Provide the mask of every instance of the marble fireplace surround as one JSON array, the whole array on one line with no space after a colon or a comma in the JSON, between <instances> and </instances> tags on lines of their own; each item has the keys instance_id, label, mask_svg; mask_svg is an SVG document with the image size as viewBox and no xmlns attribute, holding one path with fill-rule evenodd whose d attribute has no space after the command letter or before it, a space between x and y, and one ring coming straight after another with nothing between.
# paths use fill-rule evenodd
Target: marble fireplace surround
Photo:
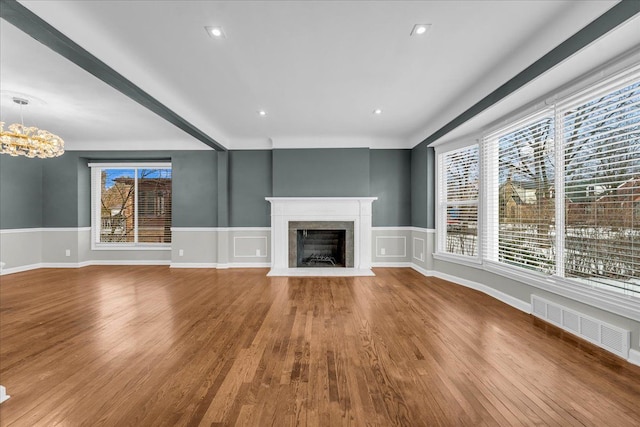
<instances>
[{"instance_id":1,"label":"marble fireplace surround","mask_svg":"<svg viewBox=\"0 0 640 427\"><path fill-rule=\"evenodd\" d=\"M378 197L269 197L265 199L271 203L271 243L272 265L268 276L374 276L371 267L371 248L372 204ZM289 268L289 222L303 222L320 221L353 222L353 268L329 268L325 267L313 268Z\"/></svg>"}]
</instances>

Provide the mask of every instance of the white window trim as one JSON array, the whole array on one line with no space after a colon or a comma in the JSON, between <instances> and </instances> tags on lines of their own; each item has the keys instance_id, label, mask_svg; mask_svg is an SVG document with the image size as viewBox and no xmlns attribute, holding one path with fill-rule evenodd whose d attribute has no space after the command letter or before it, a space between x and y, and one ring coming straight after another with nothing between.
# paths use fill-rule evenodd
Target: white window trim
<instances>
[{"instance_id":1,"label":"white window trim","mask_svg":"<svg viewBox=\"0 0 640 427\"><path fill-rule=\"evenodd\" d=\"M553 106L545 102L543 107L539 103L535 110L528 109L528 114L522 114L522 110L500 120L500 125L486 128L474 134L481 141L480 150L480 168L482 181L480 186L478 222L479 260L475 260L468 257L441 251L441 235L446 226L446 214L442 214L440 199L442 180L442 167L441 156L448 152L476 144L469 138L432 144L436 155L436 249L433 255L433 259L467 266L509 278L533 287L548 291L636 321L640 321L640 299L594 284L588 284L564 277L562 251L556 250L556 264L562 266L553 276L489 260L485 252L487 224L483 222L488 210L487 204L485 174L484 141L509 128L515 128L520 124L546 112L550 109L554 110L555 136L557 142L562 130L562 121L558 122L558 113L579 104L586 99L627 85L637 78L640 67L639 63L622 69L618 68L616 74L594 81L593 75L573 85L570 91L565 88L547 99L553 99ZM564 201L564 170L562 174L556 174L555 190L556 198L561 197ZM564 209L556 209L556 227L564 226ZM556 165L563 164L562 150L556 150ZM563 244L563 236L556 244Z\"/></svg>"},{"instance_id":2,"label":"white window trim","mask_svg":"<svg viewBox=\"0 0 640 427\"><path fill-rule=\"evenodd\" d=\"M482 161L481 165L483 181L480 186L485 196L482 200L482 208L485 221L481 240L484 250L483 259L497 263L499 250L498 238L499 234L498 202L499 198L499 139L517 130L549 117L555 122L555 108L544 108L517 120L502 128L493 131L483 138L480 151ZM495 159L486 158L487 145L492 144L496 155ZM558 162L558 150L554 150L556 164L562 164L562 161ZM490 182L495 182L498 187L494 189L489 189ZM554 138L558 137L558 126L554 126ZM556 172L554 192L558 191L557 185L558 177ZM556 220L558 215L557 211L563 209L556 209ZM564 188L560 191L564 194ZM492 213L488 214L491 208Z\"/></svg>"},{"instance_id":3,"label":"white window trim","mask_svg":"<svg viewBox=\"0 0 640 427\"><path fill-rule=\"evenodd\" d=\"M91 250L100 251L171 251L171 243L107 243L99 242L99 227L97 226L100 220L98 210L98 190L96 186L100 184L102 169L116 168L121 169L159 168L172 169L171 162L112 162L110 163L89 163L88 165L91 169ZM134 215L136 239L137 241L137 211L138 205L136 202Z\"/></svg>"},{"instance_id":4,"label":"white window trim","mask_svg":"<svg viewBox=\"0 0 640 427\"><path fill-rule=\"evenodd\" d=\"M443 167L443 158L449 153L462 150L474 146L478 146L478 157L480 176L482 176L481 164L482 160L481 147L478 140L462 139L442 147L436 148L436 177L435 181L436 189L436 250L433 256L436 260L451 261L466 265L474 266L478 266L482 264L482 222L483 214L482 210L483 190L482 179L478 191L478 198L476 202L470 202L465 204L477 206L477 247L476 256L471 256L451 253L444 250L446 237L446 209L447 201L441 199L446 181L442 179Z\"/></svg>"}]
</instances>

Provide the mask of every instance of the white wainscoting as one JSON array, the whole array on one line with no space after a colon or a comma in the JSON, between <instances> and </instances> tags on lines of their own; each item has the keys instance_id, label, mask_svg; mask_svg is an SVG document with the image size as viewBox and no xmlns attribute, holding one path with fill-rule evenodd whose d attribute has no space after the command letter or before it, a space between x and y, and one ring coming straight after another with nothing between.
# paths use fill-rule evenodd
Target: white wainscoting
<instances>
[{"instance_id":1,"label":"white wainscoting","mask_svg":"<svg viewBox=\"0 0 640 427\"><path fill-rule=\"evenodd\" d=\"M433 260L432 255L435 243L435 231L436 230L416 227L411 227L411 257L410 262L421 272L433 270Z\"/></svg>"},{"instance_id":2,"label":"white wainscoting","mask_svg":"<svg viewBox=\"0 0 640 427\"><path fill-rule=\"evenodd\" d=\"M172 227L172 249L171 268L215 268L219 269L236 268L266 268L270 266L270 255L269 251L270 227L212 227L206 228Z\"/></svg>"},{"instance_id":3,"label":"white wainscoting","mask_svg":"<svg viewBox=\"0 0 640 427\"><path fill-rule=\"evenodd\" d=\"M233 236L233 254L234 258L267 258L268 254L268 240L267 236Z\"/></svg>"},{"instance_id":4,"label":"white wainscoting","mask_svg":"<svg viewBox=\"0 0 640 427\"><path fill-rule=\"evenodd\" d=\"M423 262L425 261L425 240L422 238L417 237L413 237L413 245L412 258L418 261Z\"/></svg>"},{"instance_id":5,"label":"white wainscoting","mask_svg":"<svg viewBox=\"0 0 640 427\"><path fill-rule=\"evenodd\" d=\"M403 227L383 227L372 227L372 240L374 243L372 249L372 265L375 267L411 267L411 249L408 245L412 238L412 227L407 226Z\"/></svg>"},{"instance_id":6,"label":"white wainscoting","mask_svg":"<svg viewBox=\"0 0 640 427\"><path fill-rule=\"evenodd\" d=\"M407 254L407 240L406 236L376 236L375 240L376 256L378 258L406 258Z\"/></svg>"}]
</instances>

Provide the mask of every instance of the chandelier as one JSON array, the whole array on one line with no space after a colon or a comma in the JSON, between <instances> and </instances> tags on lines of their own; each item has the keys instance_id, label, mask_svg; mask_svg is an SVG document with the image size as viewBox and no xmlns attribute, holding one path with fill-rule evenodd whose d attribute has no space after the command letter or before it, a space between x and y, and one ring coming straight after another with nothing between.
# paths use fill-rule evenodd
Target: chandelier
<instances>
[{"instance_id":1,"label":"chandelier","mask_svg":"<svg viewBox=\"0 0 640 427\"><path fill-rule=\"evenodd\" d=\"M4 122L0 122L0 137L1 149L0 153L15 156L22 155L31 158L51 158L59 156L64 153L64 141L59 137L45 130L42 130L35 127L25 127L23 123L22 112L22 107L28 105L29 101L25 99L14 97L12 101L20 106L21 123L15 123L8 126L8 130L5 131Z\"/></svg>"}]
</instances>

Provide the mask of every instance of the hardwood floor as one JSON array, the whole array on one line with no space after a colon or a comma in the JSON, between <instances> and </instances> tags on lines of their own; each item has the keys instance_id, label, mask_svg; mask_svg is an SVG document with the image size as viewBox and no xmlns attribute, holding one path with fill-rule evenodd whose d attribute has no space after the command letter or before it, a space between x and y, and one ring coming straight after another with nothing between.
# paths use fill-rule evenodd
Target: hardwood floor
<instances>
[{"instance_id":1,"label":"hardwood floor","mask_svg":"<svg viewBox=\"0 0 640 427\"><path fill-rule=\"evenodd\" d=\"M267 278L265 269L229 270L188 270L159 267L108 267L73 269L43 269L0 278L0 382L12 397L0 406L0 422L3 426L104 425L112 426L203 425L283 426L288 425L333 426L347 425L468 426L488 425L609 426L638 426L640 422L640 369L589 345L579 348L533 318L478 292L437 279L426 278L409 269L376 269L376 278Z\"/></svg>"}]
</instances>

